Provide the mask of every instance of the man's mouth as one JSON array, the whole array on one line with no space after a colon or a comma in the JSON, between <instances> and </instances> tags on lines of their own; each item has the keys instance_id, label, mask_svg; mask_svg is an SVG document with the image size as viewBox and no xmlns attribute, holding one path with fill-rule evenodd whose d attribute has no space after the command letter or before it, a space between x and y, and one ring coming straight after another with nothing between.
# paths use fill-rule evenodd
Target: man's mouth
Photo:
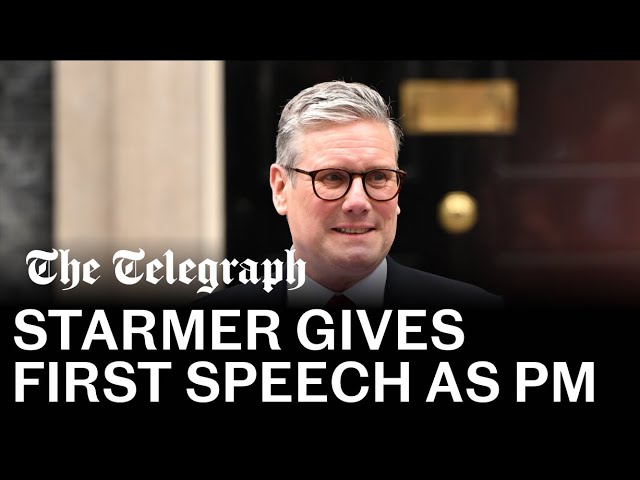
<instances>
[{"instance_id":1,"label":"man's mouth","mask_svg":"<svg viewBox=\"0 0 640 480\"><path fill-rule=\"evenodd\" d=\"M368 232L374 230L373 228L334 228L333 230L339 232L337 233L356 234L363 234Z\"/></svg>"}]
</instances>

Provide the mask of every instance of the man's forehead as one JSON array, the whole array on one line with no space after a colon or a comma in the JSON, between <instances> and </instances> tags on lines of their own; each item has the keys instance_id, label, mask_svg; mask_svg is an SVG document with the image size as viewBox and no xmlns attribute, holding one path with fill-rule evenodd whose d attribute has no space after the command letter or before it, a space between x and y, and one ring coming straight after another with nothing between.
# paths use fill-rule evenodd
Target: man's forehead
<instances>
[{"instance_id":1,"label":"man's forehead","mask_svg":"<svg viewBox=\"0 0 640 480\"><path fill-rule=\"evenodd\" d=\"M298 163L304 160L316 160L335 159L356 160L379 161L381 168L397 165L397 154L393 138L384 125L369 125L361 130L357 127L344 129L340 127L354 127L353 123L348 124L327 126L308 130L296 140L296 148L298 155Z\"/></svg>"}]
</instances>

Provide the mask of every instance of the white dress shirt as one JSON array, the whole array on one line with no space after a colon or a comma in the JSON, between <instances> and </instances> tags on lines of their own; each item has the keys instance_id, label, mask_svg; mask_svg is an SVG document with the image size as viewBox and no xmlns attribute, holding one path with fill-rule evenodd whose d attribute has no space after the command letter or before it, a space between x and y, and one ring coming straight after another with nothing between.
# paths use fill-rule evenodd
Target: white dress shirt
<instances>
[{"instance_id":1,"label":"white dress shirt","mask_svg":"<svg viewBox=\"0 0 640 480\"><path fill-rule=\"evenodd\" d=\"M387 262L385 258L375 270L369 275L357 283L341 293L349 298L355 304L357 308L382 308L383 304L387 273ZM287 306L290 308L297 308L304 309L313 307L321 308L337 293L323 286L306 276L304 284L300 287L294 290L287 290Z\"/></svg>"}]
</instances>

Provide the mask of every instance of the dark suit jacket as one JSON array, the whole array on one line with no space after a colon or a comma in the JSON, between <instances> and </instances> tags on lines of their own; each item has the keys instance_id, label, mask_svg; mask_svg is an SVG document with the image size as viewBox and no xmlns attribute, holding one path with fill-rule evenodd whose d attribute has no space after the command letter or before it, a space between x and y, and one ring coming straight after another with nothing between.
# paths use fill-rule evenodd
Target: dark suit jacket
<instances>
[{"instance_id":1,"label":"dark suit jacket","mask_svg":"<svg viewBox=\"0 0 640 480\"><path fill-rule=\"evenodd\" d=\"M435 307L444 308L496 308L502 306L502 298L476 286L403 266L387 255L387 277L384 295L384 308L390 309ZM274 286L271 292L265 292L261 283L254 284L250 283L237 285L213 293L196 301L195 308L227 308L242 309L249 308L282 309L286 306L287 283L283 281ZM310 305L309 308L322 308L322 305Z\"/></svg>"}]
</instances>

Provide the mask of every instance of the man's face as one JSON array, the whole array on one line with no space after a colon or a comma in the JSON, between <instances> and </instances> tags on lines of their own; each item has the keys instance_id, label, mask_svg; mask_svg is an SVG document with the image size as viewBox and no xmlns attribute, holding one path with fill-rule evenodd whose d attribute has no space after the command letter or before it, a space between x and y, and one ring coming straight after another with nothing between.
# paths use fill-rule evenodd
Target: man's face
<instances>
[{"instance_id":1,"label":"man's face","mask_svg":"<svg viewBox=\"0 0 640 480\"><path fill-rule=\"evenodd\" d=\"M388 253L395 238L398 211L398 197L388 201L376 201L366 195L360 176L355 177L347 194L339 200L329 201L322 200L314 194L311 177L297 172L294 186L287 177L287 171L275 164L271 168L271 183L276 210L287 217L297 257L306 261L306 274L321 284L338 291L348 287L374 270ZM378 168L396 168L395 146L391 135L385 125L370 120L361 120L352 123L328 126L305 133L300 139L300 160L296 167L308 171L326 168L339 168L354 172L360 172Z\"/></svg>"}]
</instances>

